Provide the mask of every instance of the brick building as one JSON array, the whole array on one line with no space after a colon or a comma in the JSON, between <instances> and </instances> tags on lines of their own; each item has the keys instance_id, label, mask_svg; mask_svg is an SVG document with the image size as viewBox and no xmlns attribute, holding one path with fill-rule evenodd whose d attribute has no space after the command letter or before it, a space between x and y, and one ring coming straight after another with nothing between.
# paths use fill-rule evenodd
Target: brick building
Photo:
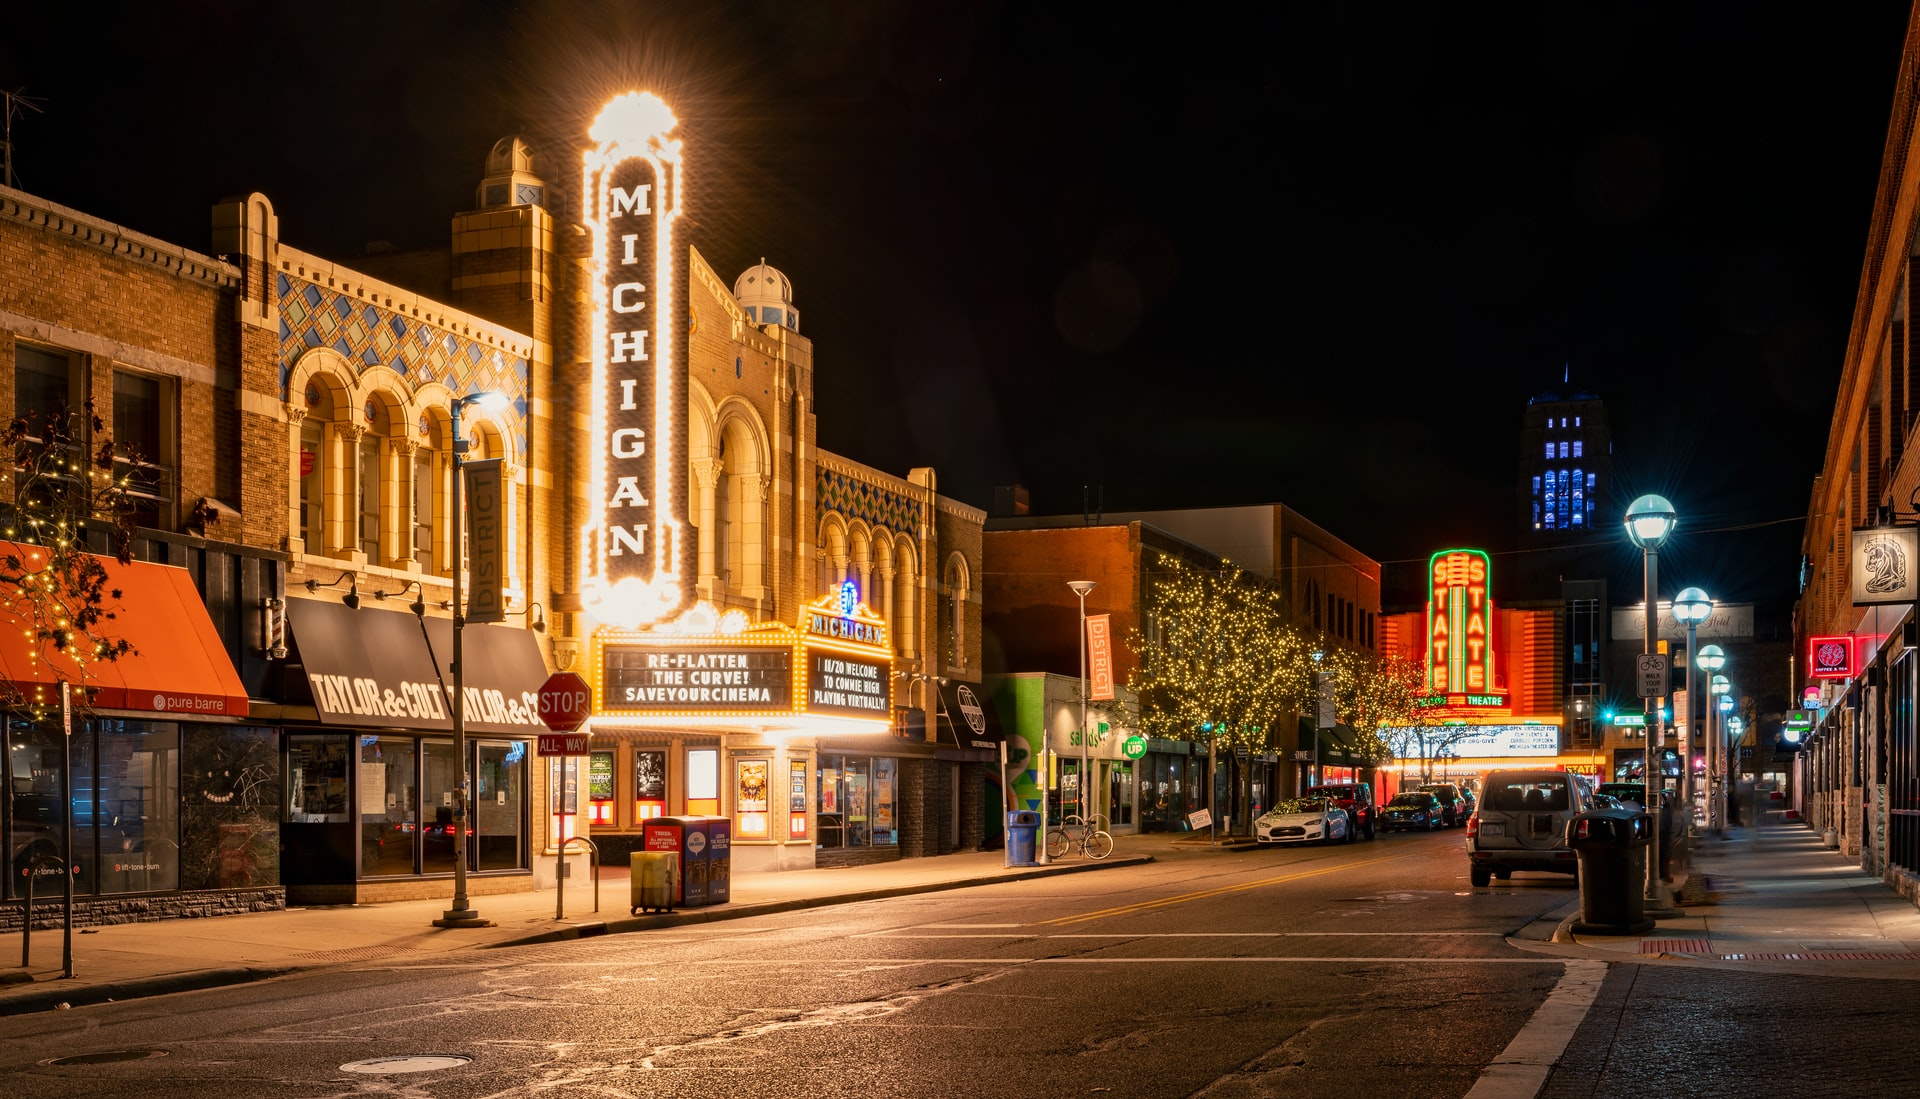
<instances>
[{"instance_id":1,"label":"brick building","mask_svg":"<svg viewBox=\"0 0 1920 1099\"><path fill-rule=\"evenodd\" d=\"M378 250L347 265L288 246L267 195L238 196L213 208L210 254L201 254L18 191L0 189L0 373L6 413L95 404L114 435L140 444L141 523L124 614L178 626L148 647L201 636L207 658L192 668L128 660L124 688L82 715L87 772L64 773L45 722L10 737L0 844L24 868L58 844L51 816L69 793L76 803L83 920L444 895L463 839L473 895L550 884L557 841L590 828L613 858L650 814L708 811L732 819L742 864L782 867L936 854L983 842L997 731L979 708L981 511L939 494L931 467L895 476L815 447L812 353L784 274L760 264L729 285L685 244L676 280L689 339L682 365L689 589L716 622L791 633L797 668L802 655L872 649L874 720L817 724L708 716L596 718L591 756L572 765L535 755L536 689L552 667L602 675L607 646L584 596L582 530L592 523L590 367L575 178L548 184L527 144L506 138L485 157L474 209L453 215L450 248L421 254ZM450 699L455 560L477 531L455 538L455 409L466 462L494 481L498 583L464 586L465 761L454 750ZM0 919L18 919L18 875L9 874ZM871 632L864 641L839 635L841 620Z\"/></svg>"}]
</instances>

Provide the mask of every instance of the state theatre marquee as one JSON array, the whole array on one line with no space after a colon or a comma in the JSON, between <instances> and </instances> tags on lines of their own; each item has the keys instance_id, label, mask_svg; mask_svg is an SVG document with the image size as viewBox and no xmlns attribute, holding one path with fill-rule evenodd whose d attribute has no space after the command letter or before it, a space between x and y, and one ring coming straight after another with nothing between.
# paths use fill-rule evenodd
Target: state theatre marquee
<instances>
[{"instance_id":1,"label":"state theatre marquee","mask_svg":"<svg viewBox=\"0 0 1920 1099\"><path fill-rule=\"evenodd\" d=\"M617 721L622 718L738 719L748 724L781 723L812 717L871 721L876 729L890 726L892 720L891 653L885 623L863 605L829 595L804 608L799 628L776 623L694 634L665 631L602 630L595 635L594 675L595 715Z\"/></svg>"},{"instance_id":2,"label":"state theatre marquee","mask_svg":"<svg viewBox=\"0 0 1920 1099\"><path fill-rule=\"evenodd\" d=\"M1404 742L1408 747L1405 758L1420 758L1419 745L1433 745L1436 752L1442 748L1456 758L1553 757L1560 753L1560 729L1559 725L1540 723L1515 724L1461 725L1454 724L1416 727L1382 727L1377 734L1388 743Z\"/></svg>"}]
</instances>

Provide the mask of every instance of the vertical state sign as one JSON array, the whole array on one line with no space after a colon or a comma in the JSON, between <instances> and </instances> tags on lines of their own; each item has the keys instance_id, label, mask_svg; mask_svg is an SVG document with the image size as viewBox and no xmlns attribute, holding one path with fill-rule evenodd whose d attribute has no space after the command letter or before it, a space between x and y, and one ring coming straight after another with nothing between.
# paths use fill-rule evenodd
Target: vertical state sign
<instances>
[{"instance_id":1,"label":"vertical state sign","mask_svg":"<svg viewBox=\"0 0 1920 1099\"><path fill-rule=\"evenodd\" d=\"M682 210L680 141L666 136L678 123L663 101L649 93L628 93L608 102L589 130L596 145L585 154L583 215L593 243L592 400L591 518L582 537L584 592L587 609L603 622L637 628L671 616L688 601L689 560L684 416L687 380L679 365L673 320L686 306L678 300L673 225Z\"/></svg>"}]
</instances>

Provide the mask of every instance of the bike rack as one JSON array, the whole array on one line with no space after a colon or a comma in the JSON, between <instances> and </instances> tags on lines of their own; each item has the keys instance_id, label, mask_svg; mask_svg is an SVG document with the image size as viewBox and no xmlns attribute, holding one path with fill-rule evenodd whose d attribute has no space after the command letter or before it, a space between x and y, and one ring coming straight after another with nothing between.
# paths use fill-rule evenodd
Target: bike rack
<instances>
[{"instance_id":1,"label":"bike rack","mask_svg":"<svg viewBox=\"0 0 1920 1099\"><path fill-rule=\"evenodd\" d=\"M563 866L565 852L573 843L584 843L589 850L590 867L594 893L594 913L600 912L600 887L599 871L600 865L597 846L588 837L576 835L569 838L560 845L559 852ZM564 918L564 896L565 882L564 877L556 877L556 920Z\"/></svg>"}]
</instances>

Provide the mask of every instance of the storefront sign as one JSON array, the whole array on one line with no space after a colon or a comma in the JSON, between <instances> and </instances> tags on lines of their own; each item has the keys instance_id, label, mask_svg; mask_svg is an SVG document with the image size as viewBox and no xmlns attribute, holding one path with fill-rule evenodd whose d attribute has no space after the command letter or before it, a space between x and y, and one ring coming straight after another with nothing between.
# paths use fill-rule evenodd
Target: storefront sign
<instances>
[{"instance_id":1,"label":"storefront sign","mask_svg":"<svg viewBox=\"0 0 1920 1099\"><path fill-rule=\"evenodd\" d=\"M1854 637L1848 636L1810 637L1808 644L1808 675L1814 678L1847 678L1854 675Z\"/></svg>"},{"instance_id":2,"label":"storefront sign","mask_svg":"<svg viewBox=\"0 0 1920 1099\"><path fill-rule=\"evenodd\" d=\"M603 708L616 711L663 712L709 711L735 713L777 713L792 710L792 651L789 647L685 648L609 646L606 651L603 684Z\"/></svg>"},{"instance_id":3,"label":"storefront sign","mask_svg":"<svg viewBox=\"0 0 1920 1099\"><path fill-rule=\"evenodd\" d=\"M289 619L318 717L325 724L452 731L451 673L434 662L452 657L452 623L450 619L366 608L352 609L330 599L288 599ZM548 675L531 633L506 627L468 625L463 632L464 719L467 731L526 734L546 731L539 715L538 691Z\"/></svg>"},{"instance_id":4,"label":"storefront sign","mask_svg":"<svg viewBox=\"0 0 1920 1099\"><path fill-rule=\"evenodd\" d=\"M890 716L889 676L890 661L858 659L829 650L808 649L808 653L808 691L806 708L809 713L829 714L886 719Z\"/></svg>"},{"instance_id":5,"label":"storefront sign","mask_svg":"<svg viewBox=\"0 0 1920 1099\"><path fill-rule=\"evenodd\" d=\"M1850 559L1851 601L1855 606L1889 604L1913 604L1920 596L1920 526L1907 525L1852 530Z\"/></svg>"},{"instance_id":6,"label":"storefront sign","mask_svg":"<svg viewBox=\"0 0 1920 1099\"><path fill-rule=\"evenodd\" d=\"M584 596L588 611L605 622L632 628L669 618L688 602L693 548L683 534L689 527L686 476L686 378L674 340L676 324L687 308L672 292L686 277L676 273L677 251L672 225L683 209L681 140L666 136L679 124L670 109L652 93L626 93L610 101L592 123L585 159L583 219L590 234L595 290L592 313L591 499L597 512L582 533Z\"/></svg>"}]
</instances>

